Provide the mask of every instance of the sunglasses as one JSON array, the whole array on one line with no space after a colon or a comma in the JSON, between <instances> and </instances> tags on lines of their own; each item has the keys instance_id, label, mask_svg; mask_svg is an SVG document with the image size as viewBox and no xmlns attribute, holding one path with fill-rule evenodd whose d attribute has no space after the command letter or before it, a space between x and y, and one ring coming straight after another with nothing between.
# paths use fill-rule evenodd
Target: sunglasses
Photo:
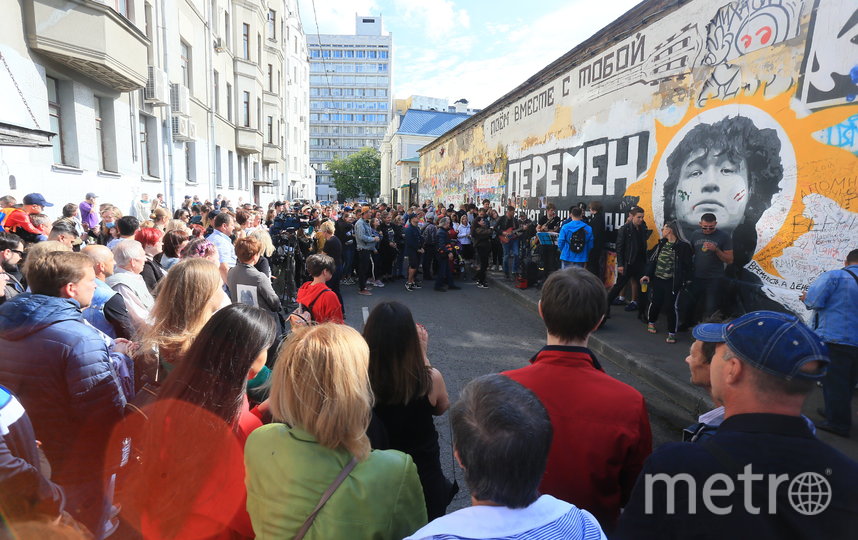
<instances>
[{"instance_id":1,"label":"sunglasses","mask_svg":"<svg viewBox=\"0 0 858 540\"><path fill-rule=\"evenodd\" d=\"M18 255L23 257L24 253L22 250L12 249L11 252L18 254Z\"/></svg>"},{"instance_id":2,"label":"sunglasses","mask_svg":"<svg viewBox=\"0 0 858 540\"><path fill-rule=\"evenodd\" d=\"M716 228L716 226L701 226L701 229L704 230L715 230Z\"/></svg>"}]
</instances>

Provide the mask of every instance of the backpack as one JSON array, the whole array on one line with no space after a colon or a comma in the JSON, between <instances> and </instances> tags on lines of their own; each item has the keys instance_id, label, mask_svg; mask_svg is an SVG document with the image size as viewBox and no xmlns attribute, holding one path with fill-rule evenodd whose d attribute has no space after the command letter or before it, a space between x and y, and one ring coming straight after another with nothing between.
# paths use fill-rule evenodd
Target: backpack
<instances>
[{"instance_id":1,"label":"backpack","mask_svg":"<svg viewBox=\"0 0 858 540\"><path fill-rule=\"evenodd\" d=\"M585 250L586 244L586 231L584 227L580 227L580 228L573 232L569 240L570 248L573 253L581 253Z\"/></svg>"},{"instance_id":2,"label":"backpack","mask_svg":"<svg viewBox=\"0 0 858 540\"><path fill-rule=\"evenodd\" d=\"M432 224L427 224L421 232L422 237L424 245L430 245L435 243L434 238L436 235L437 228Z\"/></svg>"},{"instance_id":3,"label":"backpack","mask_svg":"<svg viewBox=\"0 0 858 540\"><path fill-rule=\"evenodd\" d=\"M290 326L293 328L312 325L315 321L312 309L315 304L325 292L334 292L330 289L326 288L308 305L301 304L299 303L297 308L290 313L289 318Z\"/></svg>"}]
</instances>

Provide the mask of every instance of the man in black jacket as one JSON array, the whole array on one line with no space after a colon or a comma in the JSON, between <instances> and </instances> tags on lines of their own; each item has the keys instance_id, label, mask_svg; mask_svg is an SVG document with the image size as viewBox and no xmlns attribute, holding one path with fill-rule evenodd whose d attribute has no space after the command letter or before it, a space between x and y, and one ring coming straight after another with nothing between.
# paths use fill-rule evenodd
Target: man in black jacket
<instances>
[{"instance_id":1,"label":"man in black jacket","mask_svg":"<svg viewBox=\"0 0 858 540\"><path fill-rule=\"evenodd\" d=\"M515 216L515 208L508 205L505 215L500 217L495 228L502 243L503 253L503 270L506 278L510 279L512 274L519 274L519 248L520 222Z\"/></svg>"},{"instance_id":2,"label":"man in black jacket","mask_svg":"<svg viewBox=\"0 0 858 540\"><path fill-rule=\"evenodd\" d=\"M586 269L595 275L601 280L604 280L604 248L606 231L605 217L601 201L594 201L589 204L590 217L587 223L592 228L593 238L593 246L588 255L588 260L586 264Z\"/></svg>"},{"instance_id":3,"label":"man in black jacket","mask_svg":"<svg viewBox=\"0 0 858 540\"><path fill-rule=\"evenodd\" d=\"M644 210L637 206L631 208L627 222L619 229L616 242L617 254L617 270L618 274L617 281L608 296L608 317L610 313L610 305L631 280L632 300L626 308L626 311L635 311L639 309L638 302L639 281L643 274L646 262L646 242L650 233L647 229L644 219Z\"/></svg>"}]
</instances>

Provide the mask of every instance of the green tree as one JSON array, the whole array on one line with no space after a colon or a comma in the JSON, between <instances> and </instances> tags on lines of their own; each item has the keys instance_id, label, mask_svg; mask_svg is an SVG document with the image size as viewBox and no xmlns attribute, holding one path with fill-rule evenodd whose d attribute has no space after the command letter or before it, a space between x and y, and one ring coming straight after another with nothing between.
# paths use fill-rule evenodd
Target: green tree
<instances>
[{"instance_id":1,"label":"green tree","mask_svg":"<svg viewBox=\"0 0 858 540\"><path fill-rule=\"evenodd\" d=\"M349 199L364 195L370 198L374 198L378 196L380 189L380 155L378 151L370 147L364 147L359 151L346 158L337 158L327 163L327 168L332 174L335 186L341 199Z\"/></svg>"}]
</instances>

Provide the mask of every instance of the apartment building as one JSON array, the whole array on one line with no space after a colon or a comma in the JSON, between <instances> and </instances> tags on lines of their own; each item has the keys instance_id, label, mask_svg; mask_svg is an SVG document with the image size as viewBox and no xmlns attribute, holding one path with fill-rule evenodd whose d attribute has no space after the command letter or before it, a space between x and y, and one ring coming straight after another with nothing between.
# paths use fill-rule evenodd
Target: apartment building
<instances>
[{"instance_id":1,"label":"apartment building","mask_svg":"<svg viewBox=\"0 0 858 540\"><path fill-rule=\"evenodd\" d=\"M186 194L213 199L218 193L233 201L265 204L276 199L308 196L315 190L307 153L308 128L307 119L309 74L305 40L295 0L177 0L105 0L2 0L0 81L0 97L7 106L0 109L0 153L0 192L20 197L29 192L42 192L52 203L79 202L87 191L98 193L101 202L111 202L127 210L140 193L163 193L171 204L178 205ZM4 131L22 134L18 143L2 136Z\"/></svg>"},{"instance_id":2,"label":"apartment building","mask_svg":"<svg viewBox=\"0 0 858 540\"><path fill-rule=\"evenodd\" d=\"M336 157L346 157L365 147L379 148L390 118L392 67L392 35L382 33L382 18L378 16L356 16L356 35L307 34L310 57L310 139L309 143L310 161L316 172L316 198L320 200L336 200L336 192L331 175L325 164Z\"/></svg>"}]
</instances>

